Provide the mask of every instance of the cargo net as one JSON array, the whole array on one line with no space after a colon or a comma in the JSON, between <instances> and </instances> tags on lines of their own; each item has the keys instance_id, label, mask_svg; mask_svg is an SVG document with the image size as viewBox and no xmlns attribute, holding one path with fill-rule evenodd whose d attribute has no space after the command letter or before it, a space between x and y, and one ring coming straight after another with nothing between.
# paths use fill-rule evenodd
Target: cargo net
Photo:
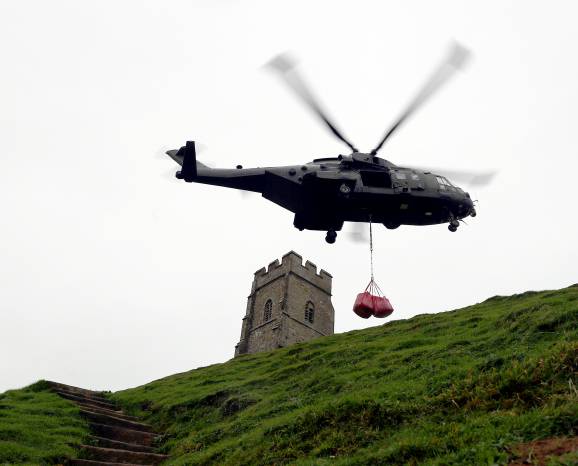
<instances>
[{"instance_id":1,"label":"cargo net","mask_svg":"<svg viewBox=\"0 0 578 466\"><path fill-rule=\"evenodd\" d=\"M393 308L390 302L384 295L374 278L373 253L372 222L370 217L369 227L370 231L370 257L371 279L364 292L358 294L353 307L353 311L359 316L366 319L373 315L375 317L380 318L384 318L388 316L393 312Z\"/></svg>"}]
</instances>

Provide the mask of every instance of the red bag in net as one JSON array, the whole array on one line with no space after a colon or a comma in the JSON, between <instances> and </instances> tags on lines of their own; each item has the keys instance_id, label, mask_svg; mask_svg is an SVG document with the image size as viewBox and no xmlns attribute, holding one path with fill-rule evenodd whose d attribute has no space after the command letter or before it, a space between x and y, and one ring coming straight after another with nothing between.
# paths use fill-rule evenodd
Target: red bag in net
<instances>
[{"instance_id":1,"label":"red bag in net","mask_svg":"<svg viewBox=\"0 0 578 466\"><path fill-rule=\"evenodd\" d=\"M388 299L384 296L379 287L372 278L364 292L358 294L352 310L359 316L365 319L369 318L372 315L378 318L384 318L388 316L393 312L393 308Z\"/></svg>"},{"instance_id":2,"label":"red bag in net","mask_svg":"<svg viewBox=\"0 0 578 466\"><path fill-rule=\"evenodd\" d=\"M373 296L367 291L358 294L353 307L353 311L359 316L365 319L369 318L373 314L374 310L374 305Z\"/></svg>"},{"instance_id":3,"label":"red bag in net","mask_svg":"<svg viewBox=\"0 0 578 466\"><path fill-rule=\"evenodd\" d=\"M388 316L393 312L393 308L391 304L388 299L384 296L373 296L373 315L377 318L384 318Z\"/></svg>"}]
</instances>

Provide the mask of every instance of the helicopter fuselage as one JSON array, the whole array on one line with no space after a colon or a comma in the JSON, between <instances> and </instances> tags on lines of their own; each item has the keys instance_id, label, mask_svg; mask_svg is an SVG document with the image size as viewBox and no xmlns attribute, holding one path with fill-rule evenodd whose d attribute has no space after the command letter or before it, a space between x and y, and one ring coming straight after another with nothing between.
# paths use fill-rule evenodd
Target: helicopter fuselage
<instances>
[{"instance_id":1,"label":"helicopter fuselage","mask_svg":"<svg viewBox=\"0 0 578 466\"><path fill-rule=\"evenodd\" d=\"M334 231L340 231L344 222L366 222L381 223L391 229L404 225L429 225L445 223L456 224L460 219L475 214L474 205L468 193L450 183L445 177L411 168L399 167L386 160L366 154L355 153L350 156L318 159L303 165L245 169L239 166L235 169L212 169L197 163L195 173L185 177L181 171L176 176L189 181L262 193L263 197L294 213L294 226L299 229ZM182 165L182 159L176 151L169 151L169 155Z\"/></svg>"}]
</instances>

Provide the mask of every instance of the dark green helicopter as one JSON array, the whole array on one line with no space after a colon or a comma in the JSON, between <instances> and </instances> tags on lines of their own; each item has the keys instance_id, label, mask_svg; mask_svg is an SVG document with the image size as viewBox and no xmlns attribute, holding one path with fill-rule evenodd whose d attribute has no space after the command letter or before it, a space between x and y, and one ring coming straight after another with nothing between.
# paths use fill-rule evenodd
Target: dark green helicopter
<instances>
[{"instance_id":1,"label":"dark green helicopter","mask_svg":"<svg viewBox=\"0 0 578 466\"><path fill-rule=\"evenodd\" d=\"M263 197L294 213L294 226L299 229L327 231L326 241L333 244L345 221L381 223L388 229L394 229L402 225L429 225L447 223L450 231L455 232L463 218L476 215L476 210L469 194L449 181L445 176L426 170L398 166L376 155L386 141L412 113L446 81L467 60L468 52L456 43L450 53L406 109L385 134L377 146L370 153L360 153L354 145L346 139L329 118L295 69L294 64L287 56L279 56L269 63L308 106L327 126L335 136L350 147L352 154L329 158L321 158L302 165L244 169L240 164L234 169L212 169L196 160L195 142L189 141L178 150L170 150L166 153L182 167L176 174L177 178L189 182L208 184L261 193ZM454 178L469 179L471 185L487 183L493 174L480 174L452 172Z\"/></svg>"}]
</instances>

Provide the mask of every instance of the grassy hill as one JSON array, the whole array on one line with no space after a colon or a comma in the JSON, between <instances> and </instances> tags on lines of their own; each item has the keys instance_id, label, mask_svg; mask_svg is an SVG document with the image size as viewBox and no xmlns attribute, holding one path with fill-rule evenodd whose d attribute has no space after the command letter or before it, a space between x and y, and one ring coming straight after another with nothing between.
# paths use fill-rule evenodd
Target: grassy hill
<instances>
[{"instance_id":1,"label":"grassy hill","mask_svg":"<svg viewBox=\"0 0 578 466\"><path fill-rule=\"evenodd\" d=\"M161 448L172 456L171 464L360 464L491 464L507 462L512 444L553 436L576 435L578 420L578 285L557 291L530 292L510 297L497 297L460 310L387 323L379 327L332 336L264 354L242 356L228 362L171 376L140 387L113 394L113 398L134 414L139 415L166 432Z\"/></svg>"},{"instance_id":2,"label":"grassy hill","mask_svg":"<svg viewBox=\"0 0 578 466\"><path fill-rule=\"evenodd\" d=\"M88 436L88 424L80 417L78 408L74 406L51 391L47 383L42 381L20 390L11 390L0 394L0 464L56 464L61 463L67 458L76 458L76 446L80 445Z\"/></svg>"},{"instance_id":3,"label":"grassy hill","mask_svg":"<svg viewBox=\"0 0 578 466\"><path fill-rule=\"evenodd\" d=\"M381 326L320 339L268 353L244 356L224 363L176 375L112 395L124 407L167 433L161 440L161 450L172 455L171 464L302 464L360 465L375 464L503 464L513 457L511 447L521 442L553 437L578 435L578 285L557 291L530 292L510 297L497 297L460 310L387 323ZM47 383L40 382L29 387L0 394L0 464L54 464L77 454L74 446L84 442L88 433L87 423L79 417L78 408L49 391ZM578 464L578 456L562 458L555 464Z\"/></svg>"}]
</instances>

